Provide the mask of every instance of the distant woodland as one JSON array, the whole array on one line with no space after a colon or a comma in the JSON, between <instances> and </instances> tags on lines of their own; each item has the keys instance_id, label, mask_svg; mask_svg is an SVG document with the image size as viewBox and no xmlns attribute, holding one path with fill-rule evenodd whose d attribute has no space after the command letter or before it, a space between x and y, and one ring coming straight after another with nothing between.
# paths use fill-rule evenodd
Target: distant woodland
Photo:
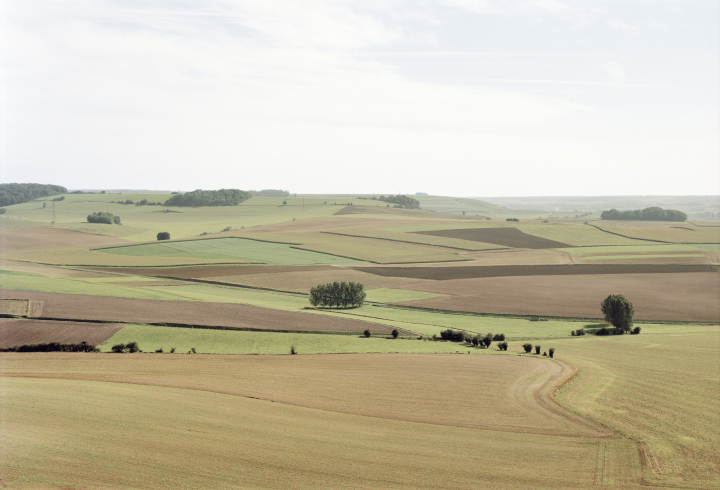
<instances>
[{"instance_id":1,"label":"distant woodland","mask_svg":"<svg viewBox=\"0 0 720 490\"><path fill-rule=\"evenodd\" d=\"M66 188L61 186L29 183L25 184L11 183L6 184L0 184L0 206L7 206L30 201L34 199L60 194L64 194L68 192Z\"/></svg>"},{"instance_id":2,"label":"distant woodland","mask_svg":"<svg viewBox=\"0 0 720 490\"><path fill-rule=\"evenodd\" d=\"M176 194L165 201L164 206L190 206L194 207L205 206L234 206L252 197L251 193L236 189L222 189L215 191L211 191L197 190L180 194Z\"/></svg>"},{"instance_id":3,"label":"distant woodland","mask_svg":"<svg viewBox=\"0 0 720 490\"><path fill-rule=\"evenodd\" d=\"M613 209L601 212L601 219L606 220L631 220L654 221L676 221L681 222L687 220L687 214L677 210L665 210L659 207L650 207L640 210L632 210L620 211Z\"/></svg>"},{"instance_id":4,"label":"distant woodland","mask_svg":"<svg viewBox=\"0 0 720 490\"><path fill-rule=\"evenodd\" d=\"M377 200L395 204L404 208L411 209L420 209L420 202L413 198L404 195L400 195L394 196L390 195L391 196L382 196Z\"/></svg>"},{"instance_id":5,"label":"distant woodland","mask_svg":"<svg viewBox=\"0 0 720 490\"><path fill-rule=\"evenodd\" d=\"M289 197L290 195L289 191L276 189L266 189L259 191L249 191L251 196L274 197Z\"/></svg>"}]
</instances>

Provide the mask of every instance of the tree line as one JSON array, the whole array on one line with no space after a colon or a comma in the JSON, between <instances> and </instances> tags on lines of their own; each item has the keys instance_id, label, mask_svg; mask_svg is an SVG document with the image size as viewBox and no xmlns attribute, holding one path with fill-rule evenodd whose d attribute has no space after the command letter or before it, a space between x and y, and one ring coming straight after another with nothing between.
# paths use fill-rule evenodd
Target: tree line
<instances>
[{"instance_id":1,"label":"tree line","mask_svg":"<svg viewBox=\"0 0 720 490\"><path fill-rule=\"evenodd\" d=\"M67 344L56 342L33 344L28 344L1 349L0 352L99 352L99 349L95 345L82 341L83 342L72 344L74 343Z\"/></svg>"},{"instance_id":2,"label":"tree line","mask_svg":"<svg viewBox=\"0 0 720 490\"><path fill-rule=\"evenodd\" d=\"M68 192L65 187L56 185L28 183L23 184L19 183L9 183L5 184L0 184L0 206L8 206L30 201L34 199L60 194L65 194Z\"/></svg>"},{"instance_id":3,"label":"tree line","mask_svg":"<svg viewBox=\"0 0 720 490\"><path fill-rule=\"evenodd\" d=\"M640 210L633 210L619 211L615 209L608 210L601 213L601 219L606 220L632 220L655 221L674 221L681 222L687 220L687 214L681 211L669 209L665 210L659 207L650 207Z\"/></svg>"},{"instance_id":4,"label":"tree line","mask_svg":"<svg viewBox=\"0 0 720 490\"><path fill-rule=\"evenodd\" d=\"M310 304L314 307L331 307L340 308L357 307L362 306L366 298L366 294L364 290L364 285L360 283L350 282L337 282L324 284L311 288L309 298Z\"/></svg>"},{"instance_id":5,"label":"tree line","mask_svg":"<svg viewBox=\"0 0 720 490\"><path fill-rule=\"evenodd\" d=\"M120 217L111 213L105 212L94 212L87 216L87 221L91 223L98 223L113 224L122 225Z\"/></svg>"},{"instance_id":6,"label":"tree line","mask_svg":"<svg viewBox=\"0 0 720 490\"><path fill-rule=\"evenodd\" d=\"M206 191L198 189L194 191L181 194L176 194L165 201L164 206L234 206L252 197L249 192L236 189L230 189L210 190Z\"/></svg>"},{"instance_id":7,"label":"tree line","mask_svg":"<svg viewBox=\"0 0 720 490\"><path fill-rule=\"evenodd\" d=\"M405 195L398 195L396 196L390 195L388 196L380 196L377 200L381 201L395 204L404 208L411 209L420 209L420 202L413 198L409 197Z\"/></svg>"},{"instance_id":8,"label":"tree line","mask_svg":"<svg viewBox=\"0 0 720 490\"><path fill-rule=\"evenodd\" d=\"M251 196L274 197L289 197L290 195L289 191L285 190L275 189L265 189L260 191L248 191Z\"/></svg>"}]
</instances>

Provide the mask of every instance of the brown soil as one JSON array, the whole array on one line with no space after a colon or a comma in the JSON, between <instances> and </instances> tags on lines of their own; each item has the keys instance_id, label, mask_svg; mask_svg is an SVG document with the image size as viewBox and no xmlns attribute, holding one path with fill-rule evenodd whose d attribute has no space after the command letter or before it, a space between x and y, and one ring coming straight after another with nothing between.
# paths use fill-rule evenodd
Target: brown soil
<instances>
[{"instance_id":1,"label":"brown soil","mask_svg":"<svg viewBox=\"0 0 720 490\"><path fill-rule=\"evenodd\" d=\"M84 341L94 345L98 345L106 341L123 328L125 325L97 323L35 320L21 319L13 319L0 324L0 348L6 348L18 345L54 342L69 343L78 343Z\"/></svg>"},{"instance_id":2,"label":"brown soil","mask_svg":"<svg viewBox=\"0 0 720 490\"><path fill-rule=\"evenodd\" d=\"M445 281L445 280L517 276L575 275L616 274L683 273L706 272L720 272L720 267L714 265L692 264L571 264L569 265L510 265L455 267L353 267L356 270L384 276L412 278Z\"/></svg>"},{"instance_id":3,"label":"brown soil","mask_svg":"<svg viewBox=\"0 0 720 490\"><path fill-rule=\"evenodd\" d=\"M91 247L127 243L125 239L90 234L55 228L42 227L34 228L0 229L0 251L4 253L43 249L47 249L71 247Z\"/></svg>"},{"instance_id":4,"label":"brown soil","mask_svg":"<svg viewBox=\"0 0 720 490\"><path fill-rule=\"evenodd\" d=\"M493 244L516 248L541 249L563 248L571 246L563 243L527 234L516 228L504 227L502 228L475 228L444 230L422 231L413 233L428 235L459 239Z\"/></svg>"},{"instance_id":5,"label":"brown soil","mask_svg":"<svg viewBox=\"0 0 720 490\"><path fill-rule=\"evenodd\" d=\"M558 276L497 277L426 282L405 286L406 289L442 294L451 296L401 303L410 306L474 312L594 318L601 318L600 303L609 294L622 294L634 305L636 319L647 320L696 321L720 322L720 275L716 272L694 273L613 274Z\"/></svg>"},{"instance_id":6,"label":"brown soil","mask_svg":"<svg viewBox=\"0 0 720 490\"><path fill-rule=\"evenodd\" d=\"M276 310L238 304L187 301L163 301L52 293L45 293L0 289L0 298L25 299L44 301L43 317L48 318L109 321L143 323L170 323L192 325L237 327L275 330L363 332L368 326L368 322L332 317L318 314ZM381 333L390 333L393 327L376 324L372 324L372 330Z\"/></svg>"},{"instance_id":7,"label":"brown soil","mask_svg":"<svg viewBox=\"0 0 720 490\"><path fill-rule=\"evenodd\" d=\"M289 272L316 271L326 271L336 269L332 266L280 266L222 265L220 266L169 267L143 268L93 268L89 270L146 276L169 277L184 279L212 277L227 276L237 276L255 274L267 274Z\"/></svg>"}]
</instances>

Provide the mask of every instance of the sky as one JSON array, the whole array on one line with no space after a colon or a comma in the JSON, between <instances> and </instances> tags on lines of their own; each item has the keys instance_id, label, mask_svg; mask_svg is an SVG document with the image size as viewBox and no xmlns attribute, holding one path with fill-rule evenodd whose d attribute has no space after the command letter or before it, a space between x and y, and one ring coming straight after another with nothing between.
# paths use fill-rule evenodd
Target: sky
<instances>
[{"instance_id":1,"label":"sky","mask_svg":"<svg viewBox=\"0 0 720 490\"><path fill-rule=\"evenodd\" d=\"M236 0L149 1L129 0L0 0L0 181L51 183L74 189L284 189L299 193L416 193L467 196L720 195L720 3L715 0Z\"/></svg>"}]
</instances>

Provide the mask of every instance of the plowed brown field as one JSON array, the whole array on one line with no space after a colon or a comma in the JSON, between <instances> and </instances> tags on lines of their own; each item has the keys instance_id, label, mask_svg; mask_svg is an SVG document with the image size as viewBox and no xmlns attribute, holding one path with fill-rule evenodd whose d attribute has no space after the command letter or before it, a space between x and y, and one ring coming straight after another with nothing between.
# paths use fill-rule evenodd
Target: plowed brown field
<instances>
[{"instance_id":1,"label":"plowed brown field","mask_svg":"<svg viewBox=\"0 0 720 490\"><path fill-rule=\"evenodd\" d=\"M720 322L720 275L716 271L703 273L613 274L602 275L498 277L428 282L405 286L406 289L443 294L451 296L401 303L405 305L460 311L590 318L601 318L600 302L610 294L623 294L634 306L636 319L649 320L698 321Z\"/></svg>"},{"instance_id":2,"label":"plowed brown field","mask_svg":"<svg viewBox=\"0 0 720 490\"><path fill-rule=\"evenodd\" d=\"M0 348L6 348L18 345L54 342L67 343L78 343L84 341L94 345L98 345L106 341L123 328L124 325L99 323L14 319L0 323Z\"/></svg>"},{"instance_id":3,"label":"plowed brown field","mask_svg":"<svg viewBox=\"0 0 720 490\"><path fill-rule=\"evenodd\" d=\"M140 323L172 323L192 325L219 326L276 330L361 332L370 326L375 333L390 333L392 327L368 323L356 320L337 318L316 314L268 309L239 304L185 301L162 301L51 293L43 293L0 289L0 298L27 299L44 301L43 317L51 318L110 321Z\"/></svg>"},{"instance_id":4,"label":"plowed brown field","mask_svg":"<svg viewBox=\"0 0 720 490\"><path fill-rule=\"evenodd\" d=\"M45 227L35 228L0 229L0 253L18 252L32 250L74 247L90 247L128 243L124 239L78 232L61 229Z\"/></svg>"},{"instance_id":5,"label":"plowed brown field","mask_svg":"<svg viewBox=\"0 0 720 490\"><path fill-rule=\"evenodd\" d=\"M501 228L470 228L446 230L420 231L414 233L488 243L516 248L542 249L561 248L569 247L569 245L559 242L527 234L516 228L505 227Z\"/></svg>"},{"instance_id":6,"label":"plowed brown field","mask_svg":"<svg viewBox=\"0 0 720 490\"><path fill-rule=\"evenodd\" d=\"M448 267L449 266L421 267L353 267L356 270L384 276L445 281L444 280L514 276L572 275L617 274L687 273L700 272L720 272L720 267L715 265L675 264L659 264L655 265L645 264L570 264L568 265L516 265Z\"/></svg>"}]
</instances>

